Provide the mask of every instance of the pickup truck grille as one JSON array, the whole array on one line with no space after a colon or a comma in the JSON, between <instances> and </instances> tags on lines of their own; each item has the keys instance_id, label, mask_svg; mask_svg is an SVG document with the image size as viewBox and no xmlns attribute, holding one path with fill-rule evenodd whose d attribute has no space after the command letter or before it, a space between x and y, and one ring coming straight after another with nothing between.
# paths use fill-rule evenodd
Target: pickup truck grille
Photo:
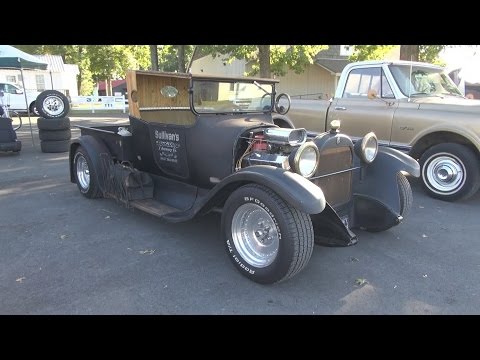
<instances>
[{"instance_id":1,"label":"pickup truck grille","mask_svg":"<svg viewBox=\"0 0 480 360\"><path fill-rule=\"evenodd\" d=\"M341 205L349 201L352 195L352 171L339 172L351 168L353 161L351 147L335 147L333 148L327 148L320 153L320 162L316 173L313 178L313 183L320 187L324 193L327 201L330 205L335 206Z\"/></svg>"}]
</instances>

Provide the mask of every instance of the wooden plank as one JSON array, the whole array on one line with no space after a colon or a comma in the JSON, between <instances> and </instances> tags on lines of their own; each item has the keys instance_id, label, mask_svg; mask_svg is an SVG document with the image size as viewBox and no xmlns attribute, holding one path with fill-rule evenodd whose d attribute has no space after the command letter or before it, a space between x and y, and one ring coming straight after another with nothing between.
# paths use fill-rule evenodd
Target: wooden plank
<instances>
[{"instance_id":1,"label":"wooden plank","mask_svg":"<svg viewBox=\"0 0 480 360\"><path fill-rule=\"evenodd\" d=\"M137 73L136 76L136 84L138 99L138 106L142 108L149 107L189 107L189 96L188 92L189 82L189 78L156 76L151 74ZM178 91L178 95L173 98L164 97L161 93L161 89L166 86L174 86Z\"/></svg>"},{"instance_id":2,"label":"wooden plank","mask_svg":"<svg viewBox=\"0 0 480 360\"><path fill-rule=\"evenodd\" d=\"M132 92L134 91L138 94L136 78L136 72L132 70L128 70L126 75L127 91L129 107L129 114L138 118L140 118L140 113L139 106L138 102L133 100L132 97Z\"/></svg>"}]
</instances>

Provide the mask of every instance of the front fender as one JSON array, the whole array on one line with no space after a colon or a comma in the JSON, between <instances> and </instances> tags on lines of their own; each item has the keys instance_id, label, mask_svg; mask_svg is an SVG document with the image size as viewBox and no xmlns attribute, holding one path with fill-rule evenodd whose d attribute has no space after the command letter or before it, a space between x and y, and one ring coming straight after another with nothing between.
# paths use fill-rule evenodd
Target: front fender
<instances>
[{"instance_id":1,"label":"front fender","mask_svg":"<svg viewBox=\"0 0 480 360\"><path fill-rule=\"evenodd\" d=\"M378 201L399 215L400 207L399 191L397 181L397 174L402 171L406 172L412 176L416 177L420 177L420 167L417 161L410 156L397 150L386 147L379 147L377 156L374 161L358 170L359 174L354 177L353 190L354 194L365 196Z\"/></svg>"},{"instance_id":2,"label":"front fender","mask_svg":"<svg viewBox=\"0 0 480 360\"><path fill-rule=\"evenodd\" d=\"M97 184L99 184L101 190L104 191L105 189L104 178L104 167L102 161L107 160L111 160L111 156L110 152L106 146L103 142L90 135L83 135L78 138L72 141L70 147L69 158L70 178L71 182L76 183L73 166L74 167L73 161L75 152L78 147L81 146L85 149L89 156L92 162L94 168L97 179ZM107 156L107 159L102 159L99 155Z\"/></svg>"},{"instance_id":3,"label":"front fender","mask_svg":"<svg viewBox=\"0 0 480 360\"><path fill-rule=\"evenodd\" d=\"M275 192L288 203L299 210L309 214L316 214L322 212L327 204L322 190L307 179L293 172L272 166L266 165L255 165L240 170L226 177L212 189L209 198L201 207L209 206L205 203L212 203L214 198L218 198L221 194L226 192L230 193L236 188L248 183L257 183L269 188Z\"/></svg>"}]
</instances>

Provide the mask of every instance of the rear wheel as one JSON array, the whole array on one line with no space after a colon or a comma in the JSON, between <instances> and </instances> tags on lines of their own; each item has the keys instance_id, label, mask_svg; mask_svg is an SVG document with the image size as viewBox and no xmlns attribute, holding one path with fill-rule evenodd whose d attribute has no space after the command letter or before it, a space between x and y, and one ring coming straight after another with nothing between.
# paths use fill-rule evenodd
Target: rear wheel
<instances>
[{"instance_id":1,"label":"rear wheel","mask_svg":"<svg viewBox=\"0 0 480 360\"><path fill-rule=\"evenodd\" d=\"M296 209L287 203L274 192L263 186L252 184L238 188L227 200L222 213L221 230L226 242L226 249L229 256L234 265L243 275L256 282L266 284L280 282L292 277L303 269L307 264L313 251L314 239L313 226L309 215Z\"/></svg>"},{"instance_id":2,"label":"rear wheel","mask_svg":"<svg viewBox=\"0 0 480 360\"><path fill-rule=\"evenodd\" d=\"M77 185L80 191L85 197L90 198L96 198L101 197L101 193L99 188L95 171L91 160L87 152L81 146L76 149L74 156L73 162L74 168L74 174Z\"/></svg>"},{"instance_id":3,"label":"rear wheel","mask_svg":"<svg viewBox=\"0 0 480 360\"><path fill-rule=\"evenodd\" d=\"M478 158L474 152L469 148L463 145L454 143L444 143L433 146L423 153L420 159L422 182L425 191L432 197L446 201L455 201L469 198L477 192L480 186L480 170L478 164Z\"/></svg>"}]
</instances>

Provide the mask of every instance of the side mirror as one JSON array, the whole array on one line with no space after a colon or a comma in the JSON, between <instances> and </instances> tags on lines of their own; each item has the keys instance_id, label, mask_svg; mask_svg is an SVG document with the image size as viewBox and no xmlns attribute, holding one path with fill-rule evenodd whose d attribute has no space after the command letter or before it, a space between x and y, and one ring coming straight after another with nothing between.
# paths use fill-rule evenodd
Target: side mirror
<instances>
[{"instance_id":1,"label":"side mirror","mask_svg":"<svg viewBox=\"0 0 480 360\"><path fill-rule=\"evenodd\" d=\"M378 98L378 94L376 90L374 89L370 89L367 94L368 99L370 99L370 100Z\"/></svg>"},{"instance_id":2,"label":"side mirror","mask_svg":"<svg viewBox=\"0 0 480 360\"><path fill-rule=\"evenodd\" d=\"M15 91L16 94L23 94L23 90L17 89Z\"/></svg>"}]
</instances>

